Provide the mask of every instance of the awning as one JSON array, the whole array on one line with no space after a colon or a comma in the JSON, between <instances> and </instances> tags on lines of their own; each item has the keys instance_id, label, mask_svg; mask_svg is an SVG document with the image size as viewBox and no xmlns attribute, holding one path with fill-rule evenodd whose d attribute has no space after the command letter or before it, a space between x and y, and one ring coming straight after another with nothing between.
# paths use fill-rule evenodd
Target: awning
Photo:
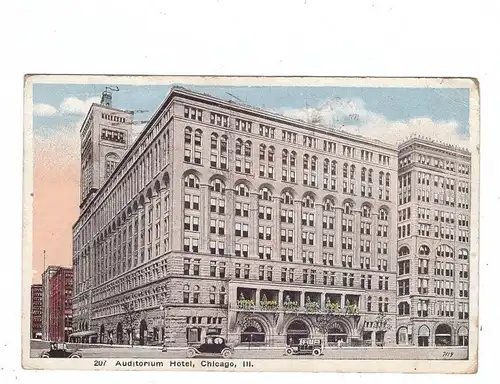
<instances>
[{"instance_id":1,"label":"awning","mask_svg":"<svg viewBox=\"0 0 500 384\"><path fill-rule=\"evenodd\" d=\"M76 332L69 335L69 337L82 337L94 335L96 335L99 333L96 331L79 331L81 332Z\"/></svg>"}]
</instances>

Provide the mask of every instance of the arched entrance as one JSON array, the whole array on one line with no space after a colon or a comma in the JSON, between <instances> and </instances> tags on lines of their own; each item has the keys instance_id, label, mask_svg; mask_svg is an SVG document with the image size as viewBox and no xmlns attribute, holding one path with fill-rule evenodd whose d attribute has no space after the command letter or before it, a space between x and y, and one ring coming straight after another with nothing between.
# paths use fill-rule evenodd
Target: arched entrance
<instances>
[{"instance_id":1,"label":"arched entrance","mask_svg":"<svg viewBox=\"0 0 500 384\"><path fill-rule=\"evenodd\" d=\"M299 320L295 320L288 326L287 331L287 336L286 334L287 339L286 339L288 344L298 344L300 339L303 338L308 338L309 336L309 330L307 326L303 321Z\"/></svg>"},{"instance_id":2,"label":"arched entrance","mask_svg":"<svg viewBox=\"0 0 500 384\"><path fill-rule=\"evenodd\" d=\"M469 345L468 336L468 328L464 326L463 326L458 329L458 345L461 346L467 346Z\"/></svg>"},{"instance_id":3,"label":"arched entrance","mask_svg":"<svg viewBox=\"0 0 500 384\"><path fill-rule=\"evenodd\" d=\"M102 344L106 343L105 342L105 328L103 323L100 328L99 342Z\"/></svg>"},{"instance_id":4,"label":"arched entrance","mask_svg":"<svg viewBox=\"0 0 500 384\"><path fill-rule=\"evenodd\" d=\"M435 331L435 345L438 346L449 346L451 345L452 337L452 331L451 327L447 324L439 324Z\"/></svg>"},{"instance_id":5,"label":"arched entrance","mask_svg":"<svg viewBox=\"0 0 500 384\"><path fill-rule=\"evenodd\" d=\"M244 324L243 329L240 335L240 343L265 343L266 339L266 334L264 329L262 325L259 321L255 320L250 320Z\"/></svg>"},{"instance_id":6,"label":"arched entrance","mask_svg":"<svg viewBox=\"0 0 500 384\"><path fill-rule=\"evenodd\" d=\"M344 341L342 342L347 342L347 338L348 336L346 328L342 323L336 322L328 329L327 336L327 342L330 343L336 343L340 340Z\"/></svg>"},{"instance_id":7,"label":"arched entrance","mask_svg":"<svg viewBox=\"0 0 500 384\"><path fill-rule=\"evenodd\" d=\"M429 344L430 331L428 327L424 325L423 325L419 328L418 335L418 346L428 346Z\"/></svg>"},{"instance_id":8,"label":"arched entrance","mask_svg":"<svg viewBox=\"0 0 500 384\"><path fill-rule=\"evenodd\" d=\"M116 340L117 344L123 344L123 328L121 323L118 323L117 328L116 334L117 339Z\"/></svg>"},{"instance_id":9,"label":"arched entrance","mask_svg":"<svg viewBox=\"0 0 500 384\"><path fill-rule=\"evenodd\" d=\"M397 332L397 344L402 345L407 345L408 343L408 331L407 327L400 327Z\"/></svg>"},{"instance_id":10,"label":"arched entrance","mask_svg":"<svg viewBox=\"0 0 500 384\"><path fill-rule=\"evenodd\" d=\"M145 320L142 320L140 324L139 337L139 343L140 345L144 345L146 344L147 336L147 325Z\"/></svg>"}]
</instances>

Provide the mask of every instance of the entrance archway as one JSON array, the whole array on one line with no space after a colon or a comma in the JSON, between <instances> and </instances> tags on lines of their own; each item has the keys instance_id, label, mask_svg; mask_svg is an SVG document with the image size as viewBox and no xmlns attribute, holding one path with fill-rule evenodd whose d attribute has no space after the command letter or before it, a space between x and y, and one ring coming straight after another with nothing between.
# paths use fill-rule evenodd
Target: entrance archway
<instances>
[{"instance_id":1,"label":"entrance archway","mask_svg":"<svg viewBox=\"0 0 500 384\"><path fill-rule=\"evenodd\" d=\"M144 345L146 344L147 336L147 325L145 320L142 320L140 324L139 337L139 343L140 345Z\"/></svg>"},{"instance_id":2,"label":"entrance archway","mask_svg":"<svg viewBox=\"0 0 500 384\"><path fill-rule=\"evenodd\" d=\"M451 345L452 337L452 331L451 327L447 324L439 324L435 331L435 345L438 346L449 346Z\"/></svg>"},{"instance_id":3,"label":"entrance archway","mask_svg":"<svg viewBox=\"0 0 500 384\"><path fill-rule=\"evenodd\" d=\"M286 339L288 344L298 344L300 339L303 338L308 338L309 336L309 330L306 324L301 320L295 320L288 326L287 331L287 336L286 334L287 339Z\"/></svg>"},{"instance_id":4,"label":"entrance archway","mask_svg":"<svg viewBox=\"0 0 500 384\"><path fill-rule=\"evenodd\" d=\"M103 323L100 328L100 332L99 341L102 345L103 344L105 343L105 328Z\"/></svg>"},{"instance_id":5,"label":"entrance archway","mask_svg":"<svg viewBox=\"0 0 500 384\"><path fill-rule=\"evenodd\" d=\"M117 333L116 331L117 337L116 335L117 344L123 344L123 328L121 323L118 323L117 328Z\"/></svg>"},{"instance_id":6,"label":"entrance archway","mask_svg":"<svg viewBox=\"0 0 500 384\"><path fill-rule=\"evenodd\" d=\"M468 328L464 326L463 326L458 329L458 345L461 346L467 346L469 345L468 336Z\"/></svg>"},{"instance_id":7,"label":"entrance archway","mask_svg":"<svg viewBox=\"0 0 500 384\"><path fill-rule=\"evenodd\" d=\"M346 328L343 324L336 322L328 329L327 336L327 342L330 343L336 343L340 340L342 340L342 342L347 342L347 338L348 336Z\"/></svg>"},{"instance_id":8,"label":"entrance archway","mask_svg":"<svg viewBox=\"0 0 500 384\"><path fill-rule=\"evenodd\" d=\"M428 327L426 325L422 325L419 329L418 334L418 346L428 346L429 344L430 331Z\"/></svg>"},{"instance_id":9,"label":"entrance archway","mask_svg":"<svg viewBox=\"0 0 500 384\"><path fill-rule=\"evenodd\" d=\"M265 343L266 336L265 331L261 323L255 320L251 320L244 325L244 328L240 335L240 343Z\"/></svg>"},{"instance_id":10,"label":"entrance archway","mask_svg":"<svg viewBox=\"0 0 500 384\"><path fill-rule=\"evenodd\" d=\"M403 327L400 327L397 332L397 344L402 345L407 345L408 343L408 331L407 327Z\"/></svg>"}]
</instances>

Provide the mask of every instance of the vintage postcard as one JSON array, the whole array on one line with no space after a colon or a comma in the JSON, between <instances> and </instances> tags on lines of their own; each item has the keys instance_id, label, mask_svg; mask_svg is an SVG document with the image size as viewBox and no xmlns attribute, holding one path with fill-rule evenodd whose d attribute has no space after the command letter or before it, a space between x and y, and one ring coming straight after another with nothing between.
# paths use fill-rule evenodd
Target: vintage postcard
<instances>
[{"instance_id":1,"label":"vintage postcard","mask_svg":"<svg viewBox=\"0 0 500 384\"><path fill-rule=\"evenodd\" d=\"M478 365L479 85L474 79L420 78L334 78L95 76L32 75L25 78L23 301L23 366L28 369L387 372L475 373Z\"/></svg>"}]
</instances>

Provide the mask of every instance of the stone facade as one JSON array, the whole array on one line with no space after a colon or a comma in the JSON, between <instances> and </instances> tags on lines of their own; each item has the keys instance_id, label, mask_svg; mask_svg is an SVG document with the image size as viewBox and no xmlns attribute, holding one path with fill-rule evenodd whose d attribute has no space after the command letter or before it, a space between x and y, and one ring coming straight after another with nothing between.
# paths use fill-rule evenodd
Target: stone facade
<instances>
[{"instance_id":1,"label":"stone facade","mask_svg":"<svg viewBox=\"0 0 500 384\"><path fill-rule=\"evenodd\" d=\"M469 296L470 224L471 217L470 196L471 190L470 153L457 147L420 138L412 138L401 145L399 150L398 213L398 315L397 323L398 344L427 345L468 345L469 313Z\"/></svg>"},{"instance_id":2,"label":"stone facade","mask_svg":"<svg viewBox=\"0 0 500 384\"><path fill-rule=\"evenodd\" d=\"M303 336L324 337L328 343L343 342L366 345L395 343L396 320L397 212L397 148L384 143L298 121L243 105L228 102L175 87L158 109L139 137L123 154L114 171L82 206L80 217L73 229L75 281L74 324L95 331L100 342L130 342L128 327L137 343L183 346L201 341L207 332L220 332L235 344L282 345ZM133 306L136 316L133 328L125 326L124 303Z\"/></svg>"}]
</instances>

